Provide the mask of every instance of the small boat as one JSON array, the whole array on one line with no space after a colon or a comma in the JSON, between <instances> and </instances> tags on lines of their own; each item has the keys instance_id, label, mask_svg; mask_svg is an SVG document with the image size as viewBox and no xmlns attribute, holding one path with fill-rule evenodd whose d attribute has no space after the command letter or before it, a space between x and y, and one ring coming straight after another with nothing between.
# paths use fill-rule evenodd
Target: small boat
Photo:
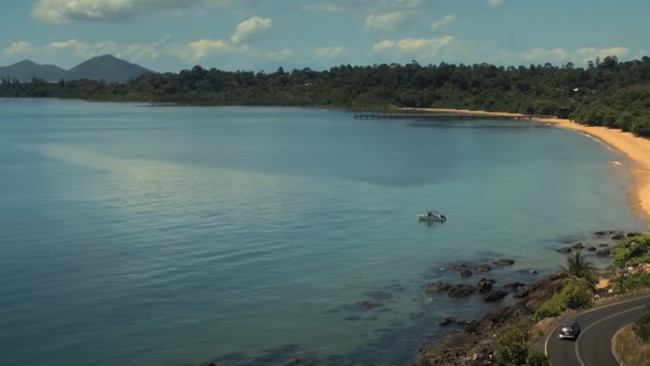
<instances>
[{"instance_id":1,"label":"small boat","mask_svg":"<svg viewBox=\"0 0 650 366\"><path fill-rule=\"evenodd\" d=\"M444 222L447 220L446 216L435 211L429 211L425 213L417 214L418 219L421 221L433 221Z\"/></svg>"}]
</instances>

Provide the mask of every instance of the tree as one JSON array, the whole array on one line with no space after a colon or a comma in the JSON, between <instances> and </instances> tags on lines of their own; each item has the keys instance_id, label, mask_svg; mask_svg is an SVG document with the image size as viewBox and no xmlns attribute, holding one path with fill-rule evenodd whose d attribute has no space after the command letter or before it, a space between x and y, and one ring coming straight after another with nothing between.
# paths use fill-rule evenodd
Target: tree
<instances>
[{"instance_id":1,"label":"tree","mask_svg":"<svg viewBox=\"0 0 650 366\"><path fill-rule=\"evenodd\" d=\"M567 276L573 276L585 279L592 283L596 283L595 269L591 262L587 261L582 255L580 251L576 251L574 254L568 257L566 266L560 266L560 270L563 275Z\"/></svg>"}]
</instances>

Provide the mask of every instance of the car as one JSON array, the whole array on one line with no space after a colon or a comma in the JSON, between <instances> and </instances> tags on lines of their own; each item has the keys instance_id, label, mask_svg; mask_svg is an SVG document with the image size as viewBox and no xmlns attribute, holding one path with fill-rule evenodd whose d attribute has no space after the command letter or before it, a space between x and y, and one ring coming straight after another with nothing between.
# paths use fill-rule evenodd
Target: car
<instances>
[{"instance_id":1,"label":"car","mask_svg":"<svg viewBox=\"0 0 650 366\"><path fill-rule=\"evenodd\" d=\"M580 332L580 327L577 321L573 320L568 320L563 323L560 327L560 331L559 336L560 339L571 339L576 340Z\"/></svg>"}]
</instances>

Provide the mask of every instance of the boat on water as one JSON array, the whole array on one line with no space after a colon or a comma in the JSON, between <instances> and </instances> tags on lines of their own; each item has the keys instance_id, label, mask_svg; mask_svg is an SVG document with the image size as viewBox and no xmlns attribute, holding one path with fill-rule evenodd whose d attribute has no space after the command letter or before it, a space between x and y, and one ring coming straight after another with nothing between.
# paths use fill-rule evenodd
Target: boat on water
<instances>
[{"instance_id":1,"label":"boat on water","mask_svg":"<svg viewBox=\"0 0 650 366\"><path fill-rule=\"evenodd\" d=\"M431 221L444 222L447 220L446 216L435 211L427 211L429 212L417 214L418 219L421 221Z\"/></svg>"}]
</instances>

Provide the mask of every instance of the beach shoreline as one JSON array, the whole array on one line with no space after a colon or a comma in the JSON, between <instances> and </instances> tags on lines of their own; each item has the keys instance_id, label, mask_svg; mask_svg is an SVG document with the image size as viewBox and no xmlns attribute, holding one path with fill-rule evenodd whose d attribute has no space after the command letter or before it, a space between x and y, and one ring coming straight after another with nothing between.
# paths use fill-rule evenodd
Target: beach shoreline
<instances>
[{"instance_id":1,"label":"beach shoreline","mask_svg":"<svg viewBox=\"0 0 650 366\"><path fill-rule=\"evenodd\" d=\"M606 145L621 152L633 163L633 167L628 171L634 184L626 193L628 203L633 213L642 219L650 226L650 140L635 136L631 133L599 126L589 126L578 124L568 119L554 118L556 117L542 118L537 117L529 120L532 121L550 124L556 127L580 132L597 139ZM439 108L407 108L403 110L414 110L439 113L454 113L475 115L520 117L529 117L523 114L500 112L491 112L475 110Z\"/></svg>"}]
</instances>

